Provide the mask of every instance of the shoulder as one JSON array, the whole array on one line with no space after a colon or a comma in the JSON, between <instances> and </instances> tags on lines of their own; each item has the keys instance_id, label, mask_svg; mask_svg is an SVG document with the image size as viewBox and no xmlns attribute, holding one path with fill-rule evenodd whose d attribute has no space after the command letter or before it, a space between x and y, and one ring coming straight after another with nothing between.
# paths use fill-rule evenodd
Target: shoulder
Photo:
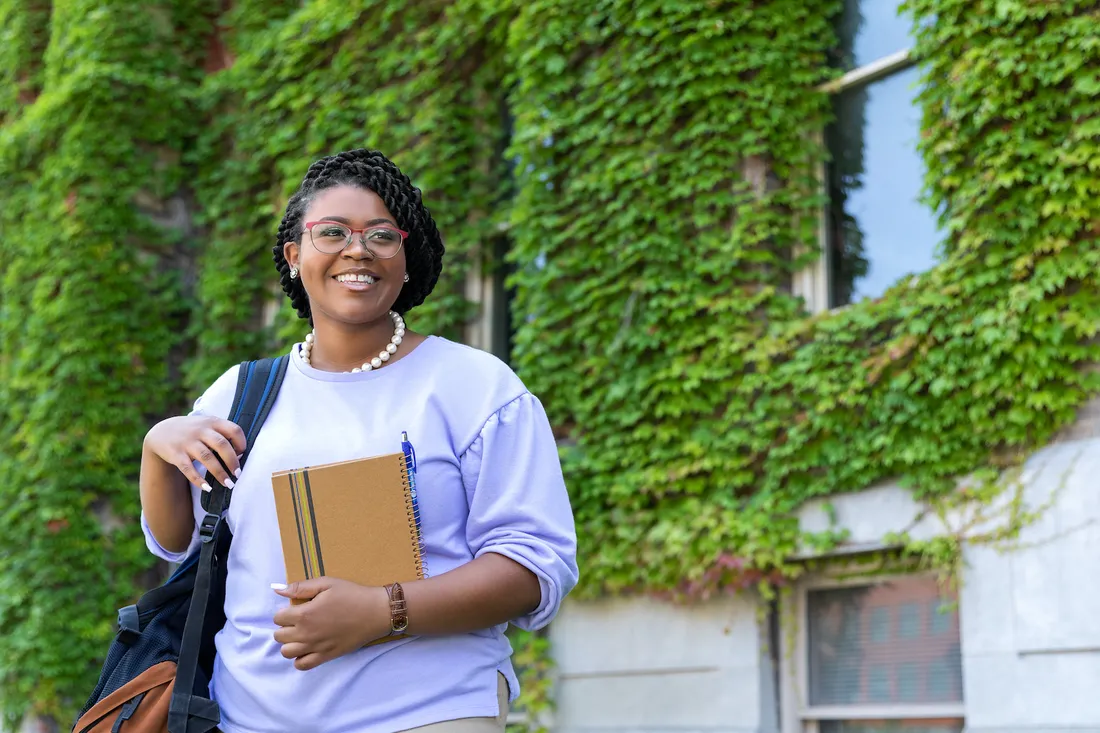
<instances>
[{"instance_id":1,"label":"shoulder","mask_svg":"<svg viewBox=\"0 0 1100 733\"><path fill-rule=\"evenodd\" d=\"M431 358L430 369L435 389L432 390L456 419L463 418L469 431L467 442L471 440L487 421L503 408L529 393L524 383L506 363L493 354L437 336L421 346L429 346Z\"/></svg>"},{"instance_id":2,"label":"shoulder","mask_svg":"<svg viewBox=\"0 0 1100 733\"><path fill-rule=\"evenodd\" d=\"M238 364L228 369L209 386L195 402L191 414L196 415L206 415L227 418L235 395L240 365Z\"/></svg>"},{"instance_id":3,"label":"shoulder","mask_svg":"<svg viewBox=\"0 0 1100 733\"><path fill-rule=\"evenodd\" d=\"M500 401L494 411L504 404L527 391L522 381L506 363L491 353L437 336L427 342L431 349L433 371L452 386L464 386L467 393L475 390L486 395L490 400L495 399Z\"/></svg>"}]
</instances>

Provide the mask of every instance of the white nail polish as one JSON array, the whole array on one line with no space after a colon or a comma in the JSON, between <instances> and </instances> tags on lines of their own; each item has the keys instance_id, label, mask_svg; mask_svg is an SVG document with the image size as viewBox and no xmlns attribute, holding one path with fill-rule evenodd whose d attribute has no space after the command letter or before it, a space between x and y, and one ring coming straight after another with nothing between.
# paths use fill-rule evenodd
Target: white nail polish
<instances>
[{"instance_id":1,"label":"white nail polish","mask_svg":"<svg viewBox=\"0 0 1100 733\"><path fill-rule=\"evenodd\" d=\"M233 489L235 485L235 484L232 480L228 479L227 478L223 485L228 489Z\"/></svg>"},{"instance_id":2,"label":"white nail polish","mask_svg":"<svg viewBox=\"0 0 1100 733\"><path fill-rule=\"evenodd\" d=\"M212 488L209 484L204 482L201 486L201 487L204 492L211 492Z\"/></svg>"},{"instance_id":3,"label":"white nail polish","mask_svg":"<svg viewBox=\"0 0 1100 733\"><path fill-rule=\"evenodd\" d=\"M287 590L287 585L282 583L271 583L270 586L273 590Z\"/></svg>"},{"instance_id":4,"label":"white nail polish","mask_svg":"<svg viewBox=\"0 0 1100 733\"><path fill-rule=\"evenodd\" d=\"M234 473L236 478L240 478L242 471L242 469L238 467L235 471Z\"/></svg>"}]
</instances>

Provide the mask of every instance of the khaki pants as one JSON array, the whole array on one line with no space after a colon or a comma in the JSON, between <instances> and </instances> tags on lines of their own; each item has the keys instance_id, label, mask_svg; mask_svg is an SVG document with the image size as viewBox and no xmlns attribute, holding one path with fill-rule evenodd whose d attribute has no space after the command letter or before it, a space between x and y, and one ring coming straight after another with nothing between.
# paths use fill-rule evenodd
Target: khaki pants
<instances>
[{"instance_id":1,"label":"khaki pants","mask_svg":"<svg viewBox=\"0 0 1100 733\"><path fill-rule=\"evenodd\" d=\"M509 692L507 683L503 675L498 674L498 697L500 712L497 717L466 718L440 722L412 729L405 733L501 733L505 731L509 708Z\"/></svg>"}]
</instances>

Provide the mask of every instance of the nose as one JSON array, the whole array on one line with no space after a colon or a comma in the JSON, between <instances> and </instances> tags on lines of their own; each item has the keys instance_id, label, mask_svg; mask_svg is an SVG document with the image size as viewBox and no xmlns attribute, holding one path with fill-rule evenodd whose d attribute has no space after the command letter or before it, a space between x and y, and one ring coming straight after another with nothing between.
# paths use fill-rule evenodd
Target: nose
<instances>
[{"instance_id":1,"label":"nose","mask_svg":"<svg viewBox=\"0 0 1100 733\"><path fill-rule=\"evenodd\" d=\"M343 254L353 259L375 259L374 255L367 246L366 241L366 232L353 232L351 235L351 242L343 249Z\"/></svg>"}]
</instances>

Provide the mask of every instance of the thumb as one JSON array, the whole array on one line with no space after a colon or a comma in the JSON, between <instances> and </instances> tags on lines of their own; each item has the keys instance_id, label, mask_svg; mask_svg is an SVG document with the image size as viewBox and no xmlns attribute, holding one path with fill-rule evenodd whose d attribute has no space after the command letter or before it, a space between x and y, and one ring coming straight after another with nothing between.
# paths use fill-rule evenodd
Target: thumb
<instances>
[{"instance_id":1,"label":"thumb","mask_svg":"<svg viewBox=\"0 0 1100 733\"><path fill-rule=\"evenodd\" d=\"M286 598L301 600L311 600L323 591L331 587L331 581L327 578L323 577L294 582L288 585L280 583L272 583L270 587L279 595Z\"/></svg>"}]
</instances>

